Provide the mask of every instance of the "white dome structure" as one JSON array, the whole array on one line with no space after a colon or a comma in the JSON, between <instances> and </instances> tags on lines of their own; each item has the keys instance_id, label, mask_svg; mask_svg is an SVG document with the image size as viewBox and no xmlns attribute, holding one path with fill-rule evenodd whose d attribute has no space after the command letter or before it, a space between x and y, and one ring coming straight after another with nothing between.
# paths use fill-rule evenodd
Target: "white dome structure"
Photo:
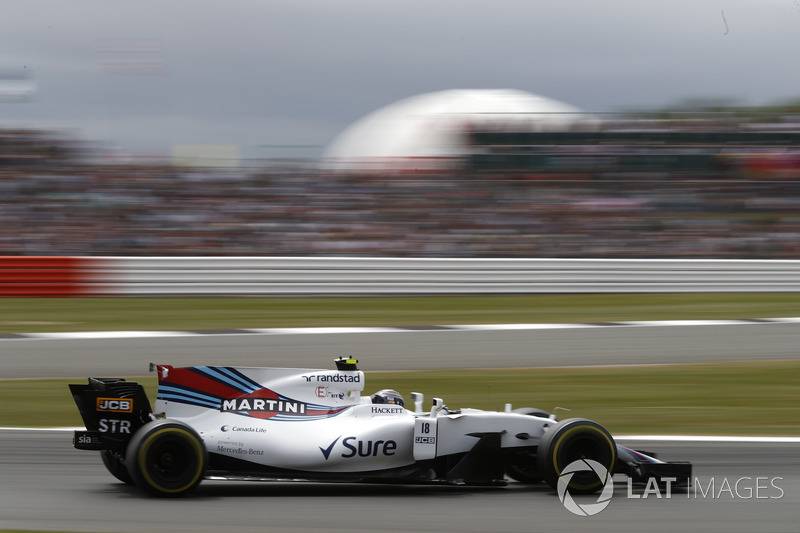
<instances>
[{"instance_id":1,"label":"white dome structure","mask_svg":"<svg viewBox=\"0 0 800 533\"><path fill-rule=\"evenodd\" d=\"M450 168L456 165L458 157L465 155L469 132L476 130L507 131L551 131L572 129L576 124L587 122L586 115L579 109L562 102L518 90L448 90L424 94L405 99L370 113L347 128L332 141L323 155L325 166L332 169L363 170L394 170Z\"/></svg>"}]
</instances>

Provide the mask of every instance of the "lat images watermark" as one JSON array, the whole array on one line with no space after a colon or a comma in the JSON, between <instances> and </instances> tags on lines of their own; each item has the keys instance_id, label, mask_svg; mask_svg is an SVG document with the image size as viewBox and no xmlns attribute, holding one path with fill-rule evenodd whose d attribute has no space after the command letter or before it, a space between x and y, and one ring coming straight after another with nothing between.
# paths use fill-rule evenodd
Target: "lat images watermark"
<instances>
[{"instance_id":1,"label":"lat images watermark","mask_svg":"<svg viewBox=\"0 0 800 533\"><path fill-rule=\"evenodd\" d=\"M579 459L566 466L559 477L557 485L557 491L559 498L567 510L579 516L592 516L598 514L607 507L610 502L613 495L613 489L614 485L612 477L604 466L596 461L588 459ZM576 503L567 489L569 483L574 475L579 472L588 472L593 471L603 483L603 488L596 502L583 505Z\"/></svg>"},{"instance_id":2,"label":"lat images watermark","mask_svg":"<svg viewBox=\"0 0 800 533\"><path fill-rule=\"evenodd\" d=\"M645 499L649 498L668 499L675 497L683 497L687 499L739 499L744 500L757 499L761 500L774 499L782 499L785 492L778 482L783 481L784 477L750 476L743 476L738 478L718 478L712 477L705 480L696 477L690 480L688 484L676 485L676 478L662 478L660 481L654 478L649 478L640 494L635 492L632 481L628 478L627 489L627 499ZM676 486L678 490L677 494L672 494Z\"/></svg>"},{"instance_id":3,"label":"lat images watermark","mask_svg":"<svg viewBox=\"0 0 800 533\"><path fill-rule=\"evenodd\" d=\"M703 479L696 477L681 483L675 477L650 478L644 483L634 484L631 478L627 479L626 499L675 499L679 498L701 500L778 500L784 498L785 492L781 485L784 477L750 476L743 476L738 478L714 477ZM558 480L557 491L559 498L566 509L579 516L593 516L603 511L610 503L613 496L614 488L612 477L603 465L593 460L581 459L569 464L562 472ZM566 488L575 473L593 471L603 483L602 491L594 502L578 504Z\"/></svg>"}]
</instances>

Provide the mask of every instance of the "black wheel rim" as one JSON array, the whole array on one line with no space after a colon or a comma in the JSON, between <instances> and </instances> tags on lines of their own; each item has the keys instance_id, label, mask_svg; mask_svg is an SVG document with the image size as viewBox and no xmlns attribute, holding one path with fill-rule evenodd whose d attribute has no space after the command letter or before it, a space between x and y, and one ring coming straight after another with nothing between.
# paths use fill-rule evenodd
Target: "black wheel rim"
<instances>
[{"instance_id":1,"label":"black wheel rim","mask_svg":"<svg viewBox=\"0 0 800 533\"><path fill-rule=\"evenodd\" d=\"M594 460L610 470L613 452L609 448L608 443L602 436L591 433L583 433L570 439L562 445L559 455L559 470L563 470L568 465L575 461L587 459ZM575 472L570 485L576 485L587 486L605 483L592 470Z\"/></svg>"},{"instance_id":2,"label":"black wheel rim","mask_svg":"<svg viewBox=\"0 0 800 533\"><path fill-rule=\"evenodd\" d=\"M147 453L146 464L150 478L158 485L165 488L176 488L183 487L195 477L197 465L199 460L192 445L184 439L176 436L166 436L152 444Z\"/></svg>"}]
</instances>

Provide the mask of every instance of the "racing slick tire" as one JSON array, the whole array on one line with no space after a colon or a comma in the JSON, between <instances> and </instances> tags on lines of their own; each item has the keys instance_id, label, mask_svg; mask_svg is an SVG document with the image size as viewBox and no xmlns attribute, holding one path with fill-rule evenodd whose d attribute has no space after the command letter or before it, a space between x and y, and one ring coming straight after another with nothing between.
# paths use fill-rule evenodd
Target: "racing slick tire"
<instances>
[{"instance_id":1,"label":"racing slick tire","mask_svg":"<svg viewBox=\"0 0 800 533\"><path fill-rule=\"evenodd\" d=\"M102 450L100 453L102 461L104 465L110 474L120 481L127 484L133 484L133 480L128 472L127 468L123 461L118 454L108 450Z\"/></svg>"},{"instance_id":2,"label":"racing slick tire","mask_svg":"<svg viewBox=\"0 0 800 533\"><path fill-rule=\"evenodd\" d=\"M606 471L606 475L601 478L587 462L586 468L572 472L566 487L571 494L591 494L603 488L612 475L616 460L616 443L608 431L598 423L585 419L573 418L558 422L543 435L537 451L537 468L543 479L550 487L556 489L562 472L569 464L583 459L597 461Z\"/></svg>"},{"instance_id":3,"label":"racing slick tire","mask_svg":"<svg viewBox=\"0 0 800 533\"><path fill-rule=\"evenodd\" d=\"M170 497L183 495L194 489L202 481L207 459L207 453L203 442L199 435L187 424L175 420L163 419L149 422L139 429L128 444L126 455L127 470L135 485L155 496Z\"/></svg>"},{"instance_id":4,"label":"racing slick tire","mask_svg":"<svg viewBox=\"0 0 800 533\"><path fill-rule=\"evenodd\" d=\"M518 482L528 484L538 483L542 481L542 477L539 473L534 460L531 464L519 465L509 465L505 467L505 472L508 477ZM542 418L550 418L550 413L540 409L527 407L514 409L512 412Z\"/></svg>"}]
</instances>

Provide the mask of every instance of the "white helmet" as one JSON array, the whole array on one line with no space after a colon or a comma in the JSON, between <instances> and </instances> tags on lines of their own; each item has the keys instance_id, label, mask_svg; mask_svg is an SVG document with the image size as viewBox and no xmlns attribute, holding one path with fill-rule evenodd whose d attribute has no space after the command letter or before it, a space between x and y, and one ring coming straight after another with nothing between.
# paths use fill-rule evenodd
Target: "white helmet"
<instances>
[{"instance_id":1,"label":"white helmet","mask_svg":"<svg viewBox=\"0 0 800 533\"><path fill-rule=\"evenodd\" d=\"M403 398L397 391L390 389L384 389L372 395L372 404L393 404L401 406L404 406L404 402Z\"/></svg>"}]
</instances>

